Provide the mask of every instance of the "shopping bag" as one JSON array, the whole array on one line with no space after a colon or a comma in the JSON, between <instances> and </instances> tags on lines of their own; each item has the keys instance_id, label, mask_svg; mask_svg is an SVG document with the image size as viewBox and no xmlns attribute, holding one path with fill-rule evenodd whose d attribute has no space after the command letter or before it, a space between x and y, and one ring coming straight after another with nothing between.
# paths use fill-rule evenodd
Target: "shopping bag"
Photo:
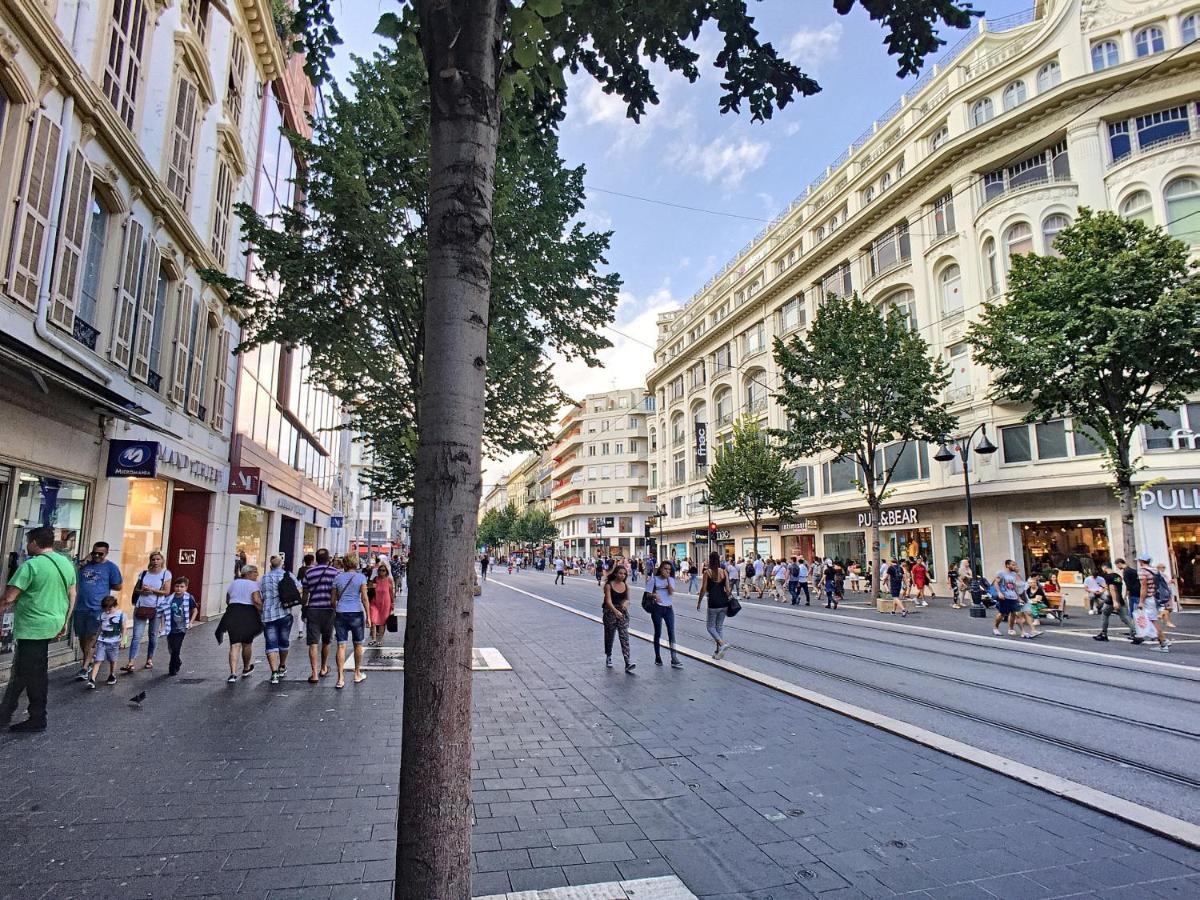
<instances>
[{"instance_id":1,"label":"shopping bag","mask_svg":"<svg viewBox=\"0 0 1200 900\"><path fill-rule=\"evenodd\" d=\"M1144 609L1139 609L1135 612L1134 619L1135 629L1137 637L1146 638L1157 638L1157 633L1155 627Z\"/></svg>"}]
</instances>

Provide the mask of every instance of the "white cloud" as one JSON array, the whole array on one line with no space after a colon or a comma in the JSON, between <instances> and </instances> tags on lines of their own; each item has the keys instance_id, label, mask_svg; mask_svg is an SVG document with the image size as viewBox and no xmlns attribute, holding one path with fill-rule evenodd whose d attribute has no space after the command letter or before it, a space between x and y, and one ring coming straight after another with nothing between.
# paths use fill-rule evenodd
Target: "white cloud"
<instances>
[{"instance_id":1,"label":"white cloud","mask_svg":"<svg viewBox=\"0 0 1200 900\"><path fill-rule=\"evenodd\" d=\"M842 26L840 22L834 21L818 29L802 28L793 35L789 43L790 58L803 68L811 72L820 68L821 64L832 58L839 52L842 35Z\"/></svg>"},{"instance_id":2,"label":"white cloud","mask_svg":"<svg viewBox=\"0 0 1200 900\"><path fill-rule=\"evenodd\" d=\"M678 162L695 169L704 180L711 183L718 182L727 189L737 188L746 175L764 165L771 145L764 141L754 141L744 138L733 141L718 137L704 146L689 145L679 154Z\"/></svg>"},{"instance_id":3,"label":"white cloud","mask_svg":"<svg viewBox=\"0 0 1200 900\"><path fill-rule=\"evenodd\" d=\"M784 129L786 136L793 136L800 132L802 126L799 122L790 122Z\"/></svg>"}]
</instances>

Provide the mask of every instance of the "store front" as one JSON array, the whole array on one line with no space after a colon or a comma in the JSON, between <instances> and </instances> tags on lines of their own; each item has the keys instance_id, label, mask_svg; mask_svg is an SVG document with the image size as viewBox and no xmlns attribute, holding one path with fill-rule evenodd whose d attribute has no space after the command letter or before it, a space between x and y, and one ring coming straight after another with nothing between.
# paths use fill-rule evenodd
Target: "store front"
<instances>
[{"instance_id":1,"label":"store front","mask_svg":"<svg viewBox=\"0 0 1200 900\"><path fill-rule=\"evenodd\" d=\"M1155 562L1164 561L1176 581L1181 599L1195 603L1200 602L1200 484L1159 485L1140 491L1138 501L1139 546L1148 550Z\"/></svg>"},{"instance_id":2,"label":"store front","mask_svg":"<svg viewBox=\"0 0 1200 900\"><path fill-rule=\"evenodd\" d=\"M819 523L814 519L808 519L802 522L792 523L786 523L781 526L783 556L788 559L792 557L797 557L807 562L812 562L816 556L816 533Z\"/></svg>"},{"instance_id":3,"label":"store front","mask_svg":"<svg viewBox=\"0 0 1200 900\"><path fill-rule=\"evenodd\" d=\"M947 571L952 567L956 568L961 561L968 558L967 527L963 525L945 525L944 530ZM989 572L988 562L983 555L983 549L979 525L975 523L973 527L974 545L974 560L979 573Z\"/></svg>"},{"instance_id":4,"label":"store front","mask_svg":"<svg viewBox=\"0 0 1200 900\"><path fill-rule=\"evenodd\" d=\"M769 537L760 536L758 539L757 550L755 550L755 544L753 536L741 538L741 558L747 559L753 552L765 559L771 557L771 541Z\"/></svg>"},{"instance_id":5,"label":"store front","mask_svg":"<svg viewBox=\"0 0 1200 900\"><path fill-rule=\"evenodd\" d=\"M845 563L852 561L858 561L861 565L865 565L867 560L867 541L865 533L860 531L826 533L822 537L822 542L824 553L824 557L833 560L839 560Z\"/></svg>"},{"instance_id":6,"label":"store front","mask_svg":"<svg viewBox=\"0 0 1200 900\"><path fill-rule=\"evenodd\" d=\"M1058 571L1060 584L1080 584L1102 564L1112 565L1108 518L1084 519L1019 521L1013 523L1021 553L1021 571L1027 574L1047 575L1053 570Z\"/></svg>"},{"instance_id":7,"label":"store front","mask_svg":"<svg viewBox=\"0 0 1200 900\"><path fill-rule=\"evenodd\" d=\"M886 557L898 559L923 559L927 567L936 571L932 542L932 528L908 528L896 530L881 530L881 547Z\"/></svg>"},{"instance_id":8,"label":"store front","mask_svg":"<svg viewBox=\"0 0 1200 900\"><path fill-rule=\"evenodd\" d=\"M235 542L235 576L241 566L249 564L257 566L262 570L268 556L269 514L265 509L243 504L239 509L237 531Z\"/></svg>"}]
</instances>

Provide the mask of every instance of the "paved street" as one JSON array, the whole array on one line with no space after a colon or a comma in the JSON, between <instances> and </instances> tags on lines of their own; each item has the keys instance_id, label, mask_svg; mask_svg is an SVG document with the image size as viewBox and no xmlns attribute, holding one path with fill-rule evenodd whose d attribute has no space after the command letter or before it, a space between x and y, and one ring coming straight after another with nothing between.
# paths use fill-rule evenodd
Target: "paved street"
<instances>
[{"instance_id":1,"label":"paved street","mask_svg":"<svg viewBox=\"0 0 1200 900\"><path fill-rule=\"evenodd\" d=\"M514 670L475 675L475 894L676 874L699 897L1122 897L1195 896L1200 893L1200 853L1010 780L691 660L682 672L654 668L648 646L636 641L637 675L603 669L598 625L492 583L477 603L477 646L498 647ZM228 687L220 680L222 656L205 627L188 638L183 679L145 673L89 695L58 673L52 677L51 730L44 736L0 738L0 758L9 806L0 828L7 851L0 863L3 896L69 898L245 895L276 898L388 897L392 873L401 673L373 672L362 688L305 685L301 668L275 689L259 677ZM599 607L582 582L571 587L581 606ZM140 688L149 691L142 709L131 708L125 700ZM550 587L549 577L521 576L533 588ZM746 615L747 624L775 614L764 611Z\"/></svg>"}]
</instances>

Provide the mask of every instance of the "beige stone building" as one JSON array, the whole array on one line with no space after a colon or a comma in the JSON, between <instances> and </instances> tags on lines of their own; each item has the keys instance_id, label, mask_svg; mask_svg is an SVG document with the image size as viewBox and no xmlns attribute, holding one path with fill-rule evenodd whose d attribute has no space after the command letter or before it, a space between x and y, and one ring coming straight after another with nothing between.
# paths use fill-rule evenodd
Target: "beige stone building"
<instances>
[{"instance_id":1,"label":"beige stone building","mask_svg":"<svg viewBox=\"0 0 1200 900\"><path fill-rule=\"evenodd\" d=\"M964 434L982 422L1001 451L971 460L977 543L989 574L1012 556L1027 570L1053 565L1072 584L1099 562L1122 555L1118 510L1096 449L1066 421L1021 425L1022 409L990 403L987 367L972 357L963 335L984 301L1004 295L1008 262L1016 253L1052 253L1055 235L1085 207L1108 209L1161 226L1194 245L1200 241L1200 7L1192 0L1045 0L1027 14L978 25L830 164L823 174L681 309L662 317L648 388L656 403L649 434L651 492L666 509L667 553L696 556L695 532L707 524L701 495L708 456L697 451L726 441L734 418L749 412L775 428L786 424L771 395L779 384L770 341L806 329L825 294L856 292L885 308L898 308L954 371L946 396ZM1200 597L1200 403L1163 413L1172 428L1142 433L1138 448L1153 488L1142 493L1138 522L1139 546L1168 563L1187 595ZM967 541L962 468L933 460L937 448L921 445L903 453L884 517L884 553L931 558L938 580L966 553ZM770 522L759 552L865 559L868 521L853 466L820 454L795 467L808 492L797 523ZM724 552L741 557L751 550L749 529L728 512L714 512Z\"/></svg>"}]
</instances>

